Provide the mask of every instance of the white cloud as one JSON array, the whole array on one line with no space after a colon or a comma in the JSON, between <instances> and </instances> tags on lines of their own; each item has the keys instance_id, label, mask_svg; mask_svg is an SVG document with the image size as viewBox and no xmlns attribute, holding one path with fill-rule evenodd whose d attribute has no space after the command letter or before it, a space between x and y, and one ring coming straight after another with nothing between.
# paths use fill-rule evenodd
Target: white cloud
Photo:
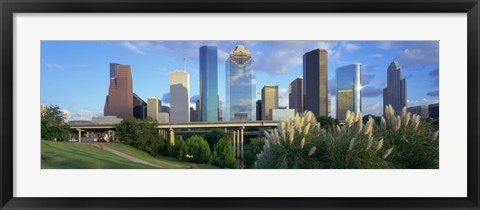
<instances>
[{"instance_id":1,"label":"white cloud","mask_svg":"<svg viewBox=\"0 0 480 210\"><path fill-rule=\"evenodd\" d=\"M64 67L59 64L55 63L50 63L46 61L43 60L42 62L45 63L43 64L49 68L56 69L61 69Z\"/></svg>"},{"instance_id":2,"label":"white cloud","mask_svg":"<svg viewBox=\"0 0 480 210\"><path fill-rule=\"evenodd\" d=\"M425 106L431 104L439 103L439 100L437 99L432 99L422 98L424 99L416 100L407 100L407 105L408 107L417 106Z\"/></svg>"},{"instance_id":3,"label":"white cloud","mask_svg":"<svg viewBox=\"0 0 480 210\"><path fill-rule=\"evenodd\" d=\"M392 48L393 46L393 42L391 41L380 41L378 44L378 48L382 49L383 50L388 50Z\"/></svg>"},{"instance_id":4,"label":"white cloud","mask_svg":"<svg viewBox=\"0 0 480 210\"><path fill-rule=\"evenodd\" d=\"M383 57L383 55L378 53L374 53L376 54L372 54L372 57L379 58Z\"/></svg>"},{"instance_id":5,"label":"white cloud","mask_svg":"<svg viewBox=\"0 0 480 210\"><path fill-rule=\"evenodd\" d=\"M282 107L288 107L289 103L289 99L288 88L279 88L279 106Z\"/></svg>"},{"instance_id":6,"label":"white cloud","mask_svg":"<svg viewBox=\"0 0 480 210\"><path fill-rule=\"evenodd\" d=\"M143 55L146 53L143 51L147 49L145 48L149 48L149 44L146 42L137 42L123 41L121 44L122 46L131 51L139 54Z\"/></svg>"},{"instance_id":7,"label":"white cloud","mask_svg":"<svg viewBox=\"0 0 480 210\"><path fill-rule=\"evenodd\" d=\"M93 117L102 116L103 116L103 112L99 112L95 113L91 111L87 110L80 110L75 113L71 113L70 111L66 109L62 109L62 111L68 115L67 119L68 121L81 120L91 121Z\"/></svg>"},{"instance_id":8,"label":"white cloud","mask_svg":"<svg viewBox=\"0 0 480 210\"><path fill-rule=\"evenodd\" d=\"M348 52L352 52L357 50L360 49L360 45L355 44L346 42L342 42L342 44L341 44L344 49Z\"/></svg>"}]
</instances>

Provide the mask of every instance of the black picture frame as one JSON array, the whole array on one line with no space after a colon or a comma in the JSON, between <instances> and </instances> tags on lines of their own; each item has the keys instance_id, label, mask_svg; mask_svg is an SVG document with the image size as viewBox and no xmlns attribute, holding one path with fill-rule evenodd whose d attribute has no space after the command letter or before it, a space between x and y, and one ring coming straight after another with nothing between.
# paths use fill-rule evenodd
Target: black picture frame
<instances>
[{"instance_id":1,"label":"black picture frame","mask_svg":"<svg viewBox=\"0 0 480 210\"><path fill-rule=\"evenodd\" d=\"M82 0L0 0L1 17L0 34L0 42L1 54L0 59L1 69L0 96L1 100L0 109L0 154L1 158L0 173L0 208L5 209L65 209L69 208L86 209L389 209L479 209L479 126L478 121L479 117L478 104L480 91L479 56L479 22L480 5L478 0L338 0L252 0L248 1L236 0L231 1L211 0ZM23 198L13 197L13 182L15 178L13 174L13 111L16 107L13 103L13 14L18 13L158 13L200 13L205 12L220 13L244 13L249 12L258 13L262 12L269 13L290 12L299 13L467 13L468 23L468 169L468 196L464 198L305 198Z\"/></svg>"}]
</instances>

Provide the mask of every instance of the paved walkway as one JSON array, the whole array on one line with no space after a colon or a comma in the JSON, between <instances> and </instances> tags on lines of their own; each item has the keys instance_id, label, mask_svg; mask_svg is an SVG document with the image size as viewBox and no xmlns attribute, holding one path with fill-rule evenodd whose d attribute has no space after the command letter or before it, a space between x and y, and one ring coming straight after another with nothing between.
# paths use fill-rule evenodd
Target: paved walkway
<instances>
[{"instance_id":1,"label":"paved walkway","mask_svg":"<svg viewBox=\"0 0 480 210\"><path fill-rule=\"evenodd\" d=\"M133 162L142 164L152 166L158 168L164 168L162 167L157 165L143 160L129 155L114 149L107 147L107 145L105 145L104 150L112 153ZM99 147L99 145L97 144L90 144L96 147Z\"/></svg>"}]
</instances>

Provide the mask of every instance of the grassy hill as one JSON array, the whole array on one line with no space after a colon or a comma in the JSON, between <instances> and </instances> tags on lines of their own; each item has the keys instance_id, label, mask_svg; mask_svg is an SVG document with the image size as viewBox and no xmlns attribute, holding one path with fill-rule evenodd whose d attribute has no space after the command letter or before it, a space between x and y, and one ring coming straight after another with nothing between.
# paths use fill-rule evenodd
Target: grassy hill
<instances>
[{"instance_id":1,"label":"grassy hill","mask_svg":"<svg viewBox=\"0 0 480 210\"><path fill-rule=\"evenodd\" d=\"M86 144L45 141L41 141L41 168L44 169L150 169L155 167L132 162L128 160L107 151L103 151L96 147Z\"/></svg>"},{"instance_id":2,"label":"grassy hill","mask_svg":"<svg viewBox=\"0 0 480 210\"><path fill-rule=\"evenodd\" d=\"M103 150L103 151L93 145L76 143L41 141L41 168L44 169L151 169L156 167L133 162L110 152ZM179 161L173 158L167 157L153 157L148 154L133 147L127 145L116 143L105 144L107 147L153 164L168 169L186 169L191 167L192 163ZM212 169L217 167L207 164L198 164L199 168Z\"/></svg>"},{"instance_id":3,"label":"grassy hill","mask_svg":"<svg viewBox=\"0 0 480 210\"><path fill-rule=\"evenodd\" d=\"M151 156L147 153L128 145L117 143L111 143L106 146L111 148L129 155L146 161L165 168L170 169L190 168L192 164L193 163L186 162L182 162L170 157L153 157ZM198 168L205 169L211 169L218 168L214 166L209 164L197 164Z\"/></svg>"}]
</instances>

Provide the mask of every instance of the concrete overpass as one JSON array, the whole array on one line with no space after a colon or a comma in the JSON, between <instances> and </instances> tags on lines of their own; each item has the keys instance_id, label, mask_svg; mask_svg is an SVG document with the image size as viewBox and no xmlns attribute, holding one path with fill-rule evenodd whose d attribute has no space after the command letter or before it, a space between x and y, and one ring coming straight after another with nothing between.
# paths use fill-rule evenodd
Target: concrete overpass
<instances>
[{"instance_id":1,"label":"concrete overpass","mask_svg":"<svg viewBox=\"0 0 480 210\"><path fill-rule=\"evenodd\" d=\"M277 127L279 121L223 121L221 122L198 122L176 123L160 123L156 126L159 131L159 134L166 138L167 136L170 137L170 143L174 146L174 137L176 132L184 134L204 134L210 130L216 128L220 128L225 130L225 132L242 133L242 136L238 138L242 138L246 130L250 134L255 134L254 130L260 131L263 127L265 129L269 129ZM81 142L82 133L88 137L90 133L101 132L108 132L108 136L114 135L117 125L117 124L91 124L71 124L70 128L78 133L78 137L80 142Z\"/></svg>"},{"instance_id":2,"label":"concrete overpass","mask_svg":"<svg viewBox=\"0 0 480 210\"><path fill-rule=\"evenodd\" d=\"M258 136L263 135L262 129L271 129L277 127L279 122L277 121L224 121L222 122L199 122L177 123L159 123L157 127L159 135L165 138L169 138L171 147L175 145L175 137L176 133L185 135L206 134L209 130L217 128L224 129L226 133L233 133L233 141L235 156L241 168L243 167L244 153L244 135L254 135ZM115 131L118 124L73 124L69 127L78 133L78 139L81 143L82 131L88 138L91 133L100 133L98 132L108 133L108 136L113 136L112 141L119 141L115 137Z\"/></svg>"}]
</instances>

